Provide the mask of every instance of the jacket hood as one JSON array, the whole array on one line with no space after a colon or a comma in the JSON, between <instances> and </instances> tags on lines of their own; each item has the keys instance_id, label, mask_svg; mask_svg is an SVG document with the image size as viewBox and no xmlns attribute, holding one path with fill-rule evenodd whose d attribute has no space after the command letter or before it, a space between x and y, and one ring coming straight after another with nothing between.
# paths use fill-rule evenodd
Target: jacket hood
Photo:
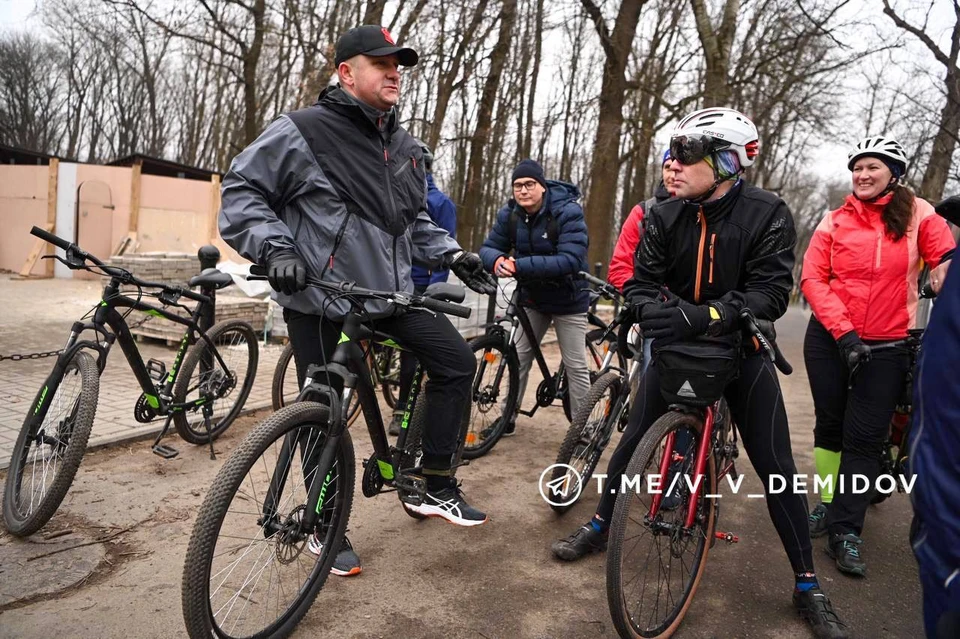
<instances>
[{"instance_id":1,"label":"jacket hood","mask_svg":"<svg viewBox=\"0 0 960 639\"><path fill-rule=\"evenodd\" d=\"M399 121L395 107L385 112L369 105L349 94L339 84L327 87L319 96L317 104L328 107L355 118L361 118L367 120L377 129L389 135L396 131L399 127Z\"/></svg>"},{"instance_id":2,"label":"jacket hood","mask_svg":"<svg viewBox=\"0 0 960 639\"><path fill-rule=\"evenodd\" d=\"M846 197L843 205L840 209L851 212L855 212L862 216L867 217L873 215L881 215L885 207L893 199L893 193L891 192L873 200L867 201L862 200L852 193Z\"/></svg>"}]
</instances>

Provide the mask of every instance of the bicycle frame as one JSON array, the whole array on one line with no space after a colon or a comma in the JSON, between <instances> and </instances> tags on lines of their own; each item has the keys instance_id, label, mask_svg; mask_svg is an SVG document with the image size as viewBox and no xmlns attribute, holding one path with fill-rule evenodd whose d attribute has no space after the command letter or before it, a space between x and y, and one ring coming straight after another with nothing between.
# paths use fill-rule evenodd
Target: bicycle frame
<instances>
[{"instance_id":1,"label":"bicycle frame","mask_svg":"<svg viewBox=\"0 0 960 639\"><path fill-rule=\"evenodd\" d=\"M327 365L309 365L303 389L295 401L322 400L330 407L329 430L319 459L304 460L303 465L317 468L315 478L324 477L323 481L311 481L306 504L315 504L314 508L308 508L300 524L300 534L307 534L316 527L330 483L334 458L347 425L344 407L348 405L353 393L357 393L374 450L371 461L376 460L379 475L385 484L416 491L419 487L416 481L407 482L402 475L418 470L400 468L408 432L407 427L421 390L424 372L418 363L403 415L401 431L396 447L390 447L366 356L358 344L361 340L376 341L399 347L392 338L363 326L359 314L352 312L347 316L341 331L341 338ZM269 521L261 523L268 535L281 530L283 523L276 521L277 495L282 494L286 479L286 473L274 472L269 489L264 499L263 510ZM297 442L295 434L291 433L286 436L279 455L276 468L288 467ZM339 379L343 389L341 394L336 393L332 382ZM305 478L310 473L304 468Z\"/></svg>"},{"instance_id":2,"label":"bicycle frame","mask_svg":"<svg viewBox=\"0 0 960 639\"><path fill-rule=\"evenodd\" d=\"M80 349L88 348L97 352L97 366L101 375L105 367L107 358L114 342L118 342L148 402L159 414L166 415L201 406L207 401L203 398L187 403L172 403L172 392L180 367L189 345L196 343L196 334L208 343L221 366L227 368L220 354L203 329L213 322L209 310L213 302L208 296L183 290L183 296L199 301L197 307L189 318L182 317L164 309L119 293L120 279L113 277L104 289L102 301L96 309L92 320L87 322L77 321L72 325L70 335L51 373L35 401L34 415L42 419L46 411L44 404L47 396L52 397L56 392L59 380L69 362ZM174 362L161 387L151 377L123 316L118 312L117 308L131 308L187 326ZM80 340L82 333L89 330L94 332L103 341Z\"/></svg>"}]
</instances>

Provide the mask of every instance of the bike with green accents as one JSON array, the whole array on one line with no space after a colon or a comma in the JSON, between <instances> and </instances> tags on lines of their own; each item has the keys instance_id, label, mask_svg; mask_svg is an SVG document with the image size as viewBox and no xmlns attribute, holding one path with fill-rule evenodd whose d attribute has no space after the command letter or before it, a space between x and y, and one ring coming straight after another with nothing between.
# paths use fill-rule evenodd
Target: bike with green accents
<instances>
[{"instance_id":1,"label":"bike with green accents","mask_svg":"<svg viewBox=\"0 0 960 639\"><path fill-rule=\"evenodd\" d=\"M472 310L455 302L464 300L464 289L450 284L434 284L421 295L361 289L350 282L334 284L308 278L308 283L351 303L352 310L345 318L341 338L327 366L309 366L304 387L295 400L252 429L223 466L207 492L193 528L186 555L182 583L182 607L187 633L191 638L285 637L291 633L317 598L327 578L343 538L352 507L355 482L354 448L347 424L347 408L356 393L374 450L363 465L362 492L367 497L395 490L408 515L421 518L405 506L420 503L427 488L419 466L426 401L418 401L425 374L418 365L406 405L401 431L395 446L390 443L361 343L381 342L390 338L365 323L364 300L385 299L406 312L436 312L468 318ZM308 547L312 537L319 548L317 555ZM460 442L469 413L463 412Z\"/></svg>"},{"instance_id":2,"label":"bike with green accents","mask_svg":"<svg viewBox=\"0 0 960 639\"><path fill-rule=\"evenodd\" d=\"M152 450L167 459L177 456L176 449L159 443L173 422L181 438L193 444L209 444L213 458L213 440L220 436L238 415L252 388L258 361L257 337L248 323L232 320L213 325L216 291L233 282L231 276L212 267L220 253L212 246L200 248L201 265L209 266L189 282L189 288L140 280L124 269L106 264L72 243L35 226L30 232L65 251L54 258L73 270L85 270L108 276L101 302L72 326L67 342L30 408L19 434L7 473L2 507L5 527L14 535L27 536L39 530L57 510L74 479L86 447L97 408L101 375L114 342L118 342L143 392L135 404L134 417L143 424L164 416L166 420ZM163 362L154 359L144 362L125 318L134 309L187 327L169 372ZM138 294L130 296L121 292L121 285L135 286ZM156 298L163 307L143 302L144 296ZM179 302L183 298L197 302L193 310ZM170 311L173 306L189 312L187 318ZM191 287L201 287L198 294Z\"/></svg>"}]
</instances>

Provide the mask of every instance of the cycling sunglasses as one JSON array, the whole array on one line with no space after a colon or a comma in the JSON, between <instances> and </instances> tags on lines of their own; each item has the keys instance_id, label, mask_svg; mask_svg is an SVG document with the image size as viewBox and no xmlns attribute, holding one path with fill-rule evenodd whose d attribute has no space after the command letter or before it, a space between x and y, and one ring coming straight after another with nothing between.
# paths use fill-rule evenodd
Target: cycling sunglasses
<instances>
[{"instance_id":1,"label":"cycling sunglasses","mask_svg":"<svg viewBox=\"0 0 960 639\"><path fill-rule=\"evenodd\" d=\"M680 135L672 137L670 141L670 152L671 158L687 166L693 165L715 152L725 149L731 146L729 142L722 141L708 135L695 134L691 135Z\"/></svg>"}]
</instances>

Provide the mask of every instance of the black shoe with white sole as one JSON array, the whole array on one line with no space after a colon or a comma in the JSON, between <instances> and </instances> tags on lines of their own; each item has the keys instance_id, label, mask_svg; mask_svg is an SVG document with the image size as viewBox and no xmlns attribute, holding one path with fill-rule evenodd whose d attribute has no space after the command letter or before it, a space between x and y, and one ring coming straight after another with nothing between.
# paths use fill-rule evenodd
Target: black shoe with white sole
<instances>
[{"instance_id":1,"label":"black shoe with white sole","mask_svg":"<svg viewBox=\"0 0 960 639\"><path fill-rule=\"evenodd\" d=\"M484 524L488 519L487 515L467 503L458 485L452 479L449 484L439 489L429 487L420 505L405 504L406 509L427 517L438 517L456 525L468 527Z\"/></svg>"}]
</instances>

